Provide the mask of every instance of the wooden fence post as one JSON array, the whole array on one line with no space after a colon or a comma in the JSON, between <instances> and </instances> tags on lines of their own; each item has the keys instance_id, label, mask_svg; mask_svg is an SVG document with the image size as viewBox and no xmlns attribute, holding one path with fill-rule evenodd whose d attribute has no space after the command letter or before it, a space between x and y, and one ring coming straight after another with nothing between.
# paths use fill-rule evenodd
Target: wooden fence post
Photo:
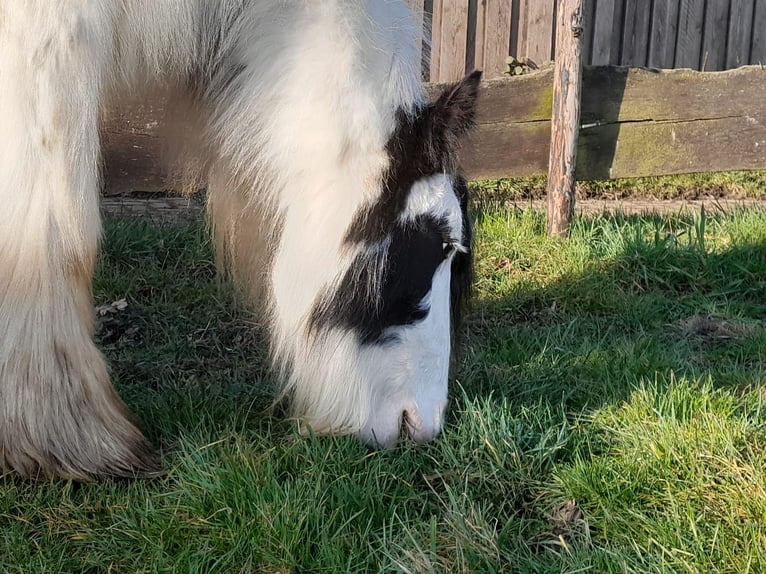
<instances>
[{"instance_id":1,"label":"wooden fence post","mask_svg":"<svg viewBox=\"0 0 766 574\"><path fill-rule=\"evenodd\" d=\"M568 236L575 205L575 175L578 135L580 124L580 111L582 76L582 57L583 21L582 0L560 0L558 10L558 20L556 28L555 72L553 90L552 124L547 191L547 229L549 234L564 237Z\"/></svg>"}]
</instances>

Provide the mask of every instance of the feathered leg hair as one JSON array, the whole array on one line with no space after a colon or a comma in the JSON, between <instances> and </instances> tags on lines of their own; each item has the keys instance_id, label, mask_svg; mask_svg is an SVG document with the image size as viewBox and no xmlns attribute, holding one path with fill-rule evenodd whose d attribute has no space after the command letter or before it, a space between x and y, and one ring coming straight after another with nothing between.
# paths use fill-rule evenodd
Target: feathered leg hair
<instances>
[{"instance_id":1,"label":"feathered leg hair","mask_svg":"<svg viewBox=\"0 0 766 574\"><path fill-rule=\"evenodd\" d=\"M99 101L112 33L97 9L87 18L58 19L46 2L32 2L19 9L8 7L0 10L5 29L0 37L0 203L0 470L13 470L25 476L41 475L86 480L98 475L131 476L157 472L159 462L111 386L105 362L92 341L94 315L90 289L100 230L98 199L98 125Z\"/></svg>"}]
</instances>

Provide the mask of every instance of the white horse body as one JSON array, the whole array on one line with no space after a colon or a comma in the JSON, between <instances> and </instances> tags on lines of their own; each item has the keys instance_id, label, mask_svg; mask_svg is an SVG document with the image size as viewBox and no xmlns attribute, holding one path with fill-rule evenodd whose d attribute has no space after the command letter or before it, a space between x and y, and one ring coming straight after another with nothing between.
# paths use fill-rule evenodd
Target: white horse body
<instances>
[{"instance_id":1,"label":"white horse body","mask_svg":"<svg viewBox=\"0 0 766 574\"><path fill-rule=\"evenodd\" d=\"M383 318L381 293L406 291L386 262L402 256L402 247L427 240L406 230L424 220L441 222L442 247L466 247L465 198L456 195L452 161L435 159L417 178L389 176L407 157L392 158L392 149L406 149L396 134L420 134L420 123L434 124L445 133L415 147L426 149L460 136L472 121L477 76L443 96L441 115L417 120L426 107L421 90L417 26L401 0L30 0L0 4L0 454L0 463L26 475L38 471L77 478L153 470L156 461L110 385L104 361L92 341L92 308L89 289L99 237L99 113L127 93L137 95L159 86L191 104L199 134L194 153L208 191L210 217L218 251L237 282L265 312L270 327L272 351L296 414L317 432L352 433L385 446L396 442L403 419L416 440L430 440L440 431L446 398L450 348L450 292L453 249L431 265L429 282L404 319ZM353 291L359 307L375 322L376 335L361 343L360 333L371 331L356 318L326 311ZM371 216L383 203L401 205L396 217L384 219L400 231L379 234L383 219ZM414 192L400 200L387 199L406 179Z\"/></svg>"}]
</instances>

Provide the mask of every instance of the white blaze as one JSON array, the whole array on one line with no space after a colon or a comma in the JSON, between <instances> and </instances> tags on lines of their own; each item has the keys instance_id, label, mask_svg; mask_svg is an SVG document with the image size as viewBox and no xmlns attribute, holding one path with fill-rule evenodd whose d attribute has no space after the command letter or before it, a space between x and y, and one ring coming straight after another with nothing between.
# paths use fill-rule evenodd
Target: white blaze
<instances>
[{"instance_id":1,"label":"white blaze","mask_svg":"<svg viewBox=\"0 0 766 574\"><path fill-rule=\"evenodd\" d=\"M430 309L426 318L412 325L392 327L387 333L397 336L399 342L373 348L367 376L376 383L370 407L369 417L359 435L365 440L385 446L396 444L404 419L409 435L418 442L426 442L435 438L441 430L447 401L451 345L450 314L450 287L453 252L437 267L432 280L431 289L421 301L421 307ZM462 237L462 212L452 184L452 178L445 174L438 174L414 183L405 210L399 218L403 221L410 221L425 214L448 222L451 240L458 245ZM385 366L387 377L375 372Z\"/></svg>"}]
</instances>

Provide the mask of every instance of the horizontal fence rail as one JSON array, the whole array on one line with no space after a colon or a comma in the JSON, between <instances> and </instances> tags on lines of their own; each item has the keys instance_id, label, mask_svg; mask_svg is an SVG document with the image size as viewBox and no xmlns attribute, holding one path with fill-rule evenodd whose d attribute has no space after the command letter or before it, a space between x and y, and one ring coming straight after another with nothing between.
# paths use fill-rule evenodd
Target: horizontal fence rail
<instances>
[{"instance_id":1,"label":"horizontal fence rail","mask_svg":"<svg viewBox=\"0 0 766 574\"><path fill-rule=\"evenodd\" d=\"M723 72L699 72L688 70L659 71L610 67L587 67L584 72L577 173L578 179L600 179L744 169L766 169L766 106L763 102L766 69L755 66ZM482 83L477 128L462 153L462 161L468 177L478 179L546 174L548 166L551 126L553 70L547 70L510 78L501 78ZM165 180L162 164L162 104L156 104L111 111L104 119L102 127L104 150L106 187L109 193L128 191L155 191L172 188ZM442 89L437 83L426 86L432 94Z\"/></svg>"},{"instance_id":2,"label":"horizontal fence rail","mask_svg":"<svg viewBox=\"0 0 766 574\"><path fill-rule=\"evenodd\" d=\"M669 69L686 68L708 71L724 70L744 65L766 63L766 0L583 0L586 33L583 57L586 65L612 65ZM558 0L408 0L409 4L422 15L425 41L424 60L424 80L434 82L454 81L473 68L483 69L487 78L499 77L504 73L507 55L540 66L552 60L555 49L554 25Z\"/></svg>"},{"instance_id":3,"label":"horizontal fence rail","mask_svg":"<svg viewBox=\"0 0 766 574\"><path fill-rule=\"evenodd\" d=\"M699 72L688 70L655 71L631 68L591 67L584 71L577 172L577 179L602 179L734 170L766 169L766 106L762 102L763 87L766 83L766 68L746 67L724 72ZM552 70L526 76L488 81L483 88L477 129L462 158L469 176L475 179L546 174L548 168L552 87Z\"/></svg>"}]
</instances>

